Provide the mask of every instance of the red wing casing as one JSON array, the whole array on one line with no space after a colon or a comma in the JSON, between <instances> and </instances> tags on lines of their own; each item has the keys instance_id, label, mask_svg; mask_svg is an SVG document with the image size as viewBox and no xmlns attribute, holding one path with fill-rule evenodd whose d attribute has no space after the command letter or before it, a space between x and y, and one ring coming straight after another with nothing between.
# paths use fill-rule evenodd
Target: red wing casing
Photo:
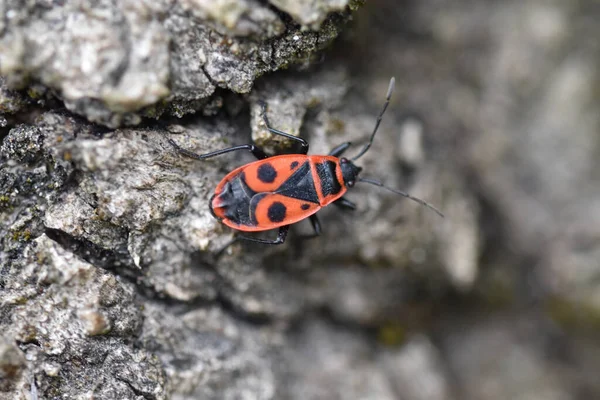
<instances>
[{"instance_id":1,"label":"red wing casing","mask_svg":"<svg viewBox=\"0 0 600 400\"><path fill-rule=\"evenodd\" d=\"M264 231L295 223L312 215L324 206L341 197L346 190L337 158L328 156L309 156L293 154L277 156L251 163L238 168L230 173L218 184L210 204L213 214L226 225L241 231Z\"/></svg>"}]
</instances>

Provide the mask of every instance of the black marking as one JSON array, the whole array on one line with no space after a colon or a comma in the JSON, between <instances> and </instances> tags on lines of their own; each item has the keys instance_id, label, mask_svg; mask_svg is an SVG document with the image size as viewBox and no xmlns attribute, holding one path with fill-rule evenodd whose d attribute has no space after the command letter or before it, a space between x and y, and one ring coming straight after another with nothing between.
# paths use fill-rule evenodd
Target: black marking
<instances>
[{"instance_id":1,"label":"black marking","mask_svg":"<svg viewBox=\"0 0 600 400\"><path fill-rule=\"evenodd\" d=\"M290 169L293 170L299 165L299 162L297 161L293 161L290 165Z\"/></svg>"},{"instance_id":2,"label":"black marking","mask_svg":"<svg viewBox=\"0 0 600 400\"><path fill-rule=\"evenodd\" d=\"M213 207L213 200L215 200L219 208L222 208L225 218L238 225L255 226L256 222L251 218L249 205L251 200L255 194L248 186L245 181L244 173L243 172L225 183L222 189L222 192L216 195L211 198L210 205L211 212L215 215Z\"/></svg>"},{"instance_id":3,"label":"black marking","mask_svg":"<svg viewBox=\"0 0 600 400\"><path fill-rule=\"evenodd\" d=\"M270 221L275 223L282 222L285 218L287 209L285 205L283 203L279 202L274 202L269 206L267 214Z\"/></svg>"},{"instance_id":4,"label":"black marking","mask_svg":"<svg viewBox=\"0 0 600 400\"><path fill-rule=\"evenodd\" d=\"M310 207L310 205L306 203L304 204L302 204L301 207L302 210L308 210Z\"/></svg>"},{"instance_id":5,"label":"black marking","mask_svg":"<svg viewBox=\"0 0 600 400\"><path fill-rule=\"evenodd\" d=\"M325 162L316 164L317 171L321 184L321 188L322 196L325 197L329 195L333 195L337 194L341 191L342 187L338 181L336 173L337 163L330 161Z\"/></svg>"},{"instance_id":6,"label":"black marking","mask_svg":"<svg viewBox=\"0 0 600 400\"><path fill-rule=\"evenodd\" d=\"M256 192L250 188L250 187L247 183L245 173L243 170L238 176L241 184L241 188L242 188L244 192L244 196L250 199L256 194Z\"/></svg>"},{"instance_id":7,"label":"black marking","mask_svg":"<svg viewBox=\"0 0 600 400\"><path fill-rule=\"evenodd\" d=\"M261 181L265 183L273 183L277 176L277 172L273 166L269 163L264 163L258 167L257 174L257 178Z\"/></svg>"},{"instance_id":8,"label":"black marking","mask_svg":"<svg viewBox=\"0 0 600 400\"><path fill-rule=\"evenodd\" d=\"M249 218L252 223L255 227L258 223L256 216L256 210L258 205L262 199L268 195L268 193L259 193L252 197L252 198L248 204L247 209L248 215L249 213Z\"/></svg>"},{"instance_id":9,"label":"black marking","mask_svg":"<svg viewBox=\"0 0 600 400\"><path fill-rule=\"evenodd\" d=\"M316 191L310 168L310 164L306 160L276 191L276 193L289 197L313 203L319 204L319 198Z\"/></svg>"}]
</instances>

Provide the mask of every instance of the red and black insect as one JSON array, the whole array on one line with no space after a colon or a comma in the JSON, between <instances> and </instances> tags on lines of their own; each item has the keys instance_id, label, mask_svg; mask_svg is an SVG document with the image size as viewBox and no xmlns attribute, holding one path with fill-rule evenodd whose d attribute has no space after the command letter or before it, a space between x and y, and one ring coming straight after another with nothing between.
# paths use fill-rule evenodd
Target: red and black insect
<instances>
[{"instance_id":1,"label":"red and black insect","mask_svg":"<svg viewBox=\"0 0 600 400\"><path fill-rule=\"evenodd\" d=\"M171 139L167 139L175 149L184 155L201 160L240 150L249 150L258 160L242 166L227 174L217 186L209 204L212 214L224 224L239 231L256 232L279 228L277 239L271 240L262 239L245 236L239 236L234 240L241 239L268 244L284 244L290 224L309 218L314 230L313 236L321 235L321 227L316 212L330 203L344 209L355 210L355 204L343 197L348 189L354 186L356 182L364 182L379 186L417 202L444 216L438 210L424 201L399 190L392 189L373 179L359 178L362 168L353 163L366 153L371 146L383 116L387 108L394 88L395 81L392 77L388 90L385 103L378 117L373 131L368 142L357 155L349 159L340 156L351 146L351 142L346 142L336 147L327 155L307 155L310 146L305 140L271 127L266 114L266 104L262 103L262 117L267 128L271 133L293 140L302 147L297 154L268 156L263 150L253 144L240 145L200 155L182 148Z\"/></svg>"}]
</instances>

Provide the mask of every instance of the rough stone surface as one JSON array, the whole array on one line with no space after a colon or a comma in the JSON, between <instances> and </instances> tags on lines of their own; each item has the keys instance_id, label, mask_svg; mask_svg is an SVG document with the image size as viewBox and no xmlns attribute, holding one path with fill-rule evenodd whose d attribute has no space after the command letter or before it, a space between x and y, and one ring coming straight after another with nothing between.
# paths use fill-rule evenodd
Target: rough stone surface
<instances>
[{"instance_id":1,"label":"rough stone surface","mask_svg":"<svg viewBox=\"0 0 600 400\"><path fill-rule=\"evenodd\" d=\"M17 92L9 89L6 85L6 81L5 78L0 77L0 111L3 115L2 117L4 121L1 126L5 127L7 124L4 114L14 114L20 111L25 108L28 103L28 99L24 96Z\"/></svg>"},{"instance_id":2,"label":"rough stone surface","mask_svg":"<svg viewBox=\"0 0 600 400\"><path fill-rule=\"evenodd\" d=\"M338 34L349 14L346 2L317 1L305 5L298 16L300 22L313 23L315 30L303 30L291 21L285 23L276 9L256 0L226 0L138 1L130 0L115 2L106 0L92 3L76 0L61 2L25 2L18 0L4 0L0 6L4 17L0 25L0 71L11 87L21 88L31 82L39 82L56 93L68 109L106 126L137 125L143 116L157 117L166 111L178 117L203 109L209 113L220 101L218 95L212 96L218 87L240 93L249 93L257 76L300 61L324 47Z\"/></svg>"},{"instance_id":3,"label":"rough stone surface","mask_svg":"<svg viewBox=\"0 0 600 400\"><path fill-rule=\"evenodd\" d=\"M596 41L600 11L594 1L568 2L534 0L494 2L372 1L353 14L354 22L323 58L313 52L332 40L359 1L184 0L173 2L0 2L0 278L0 398L199 399L591 399L600 397L598 332L600 328L598 168L599 48ZM298 236L312 231L307 221L293 227L283 247L238 242L216 259L215 255L234 235L211 216L207 203L217 182L233 168L253 159L246 151L198 162L175 152L167 138L198 154L254 140L269 152L293 150L293 143L268 134L260 114L263 100L272 126L310 140L312 154L323 154L342 142L353 141L347 157L355 156L372 130L391 76L396 76L396 91L370 151L357 162L368 176L432 202L446 214L444 220L415 203L374 186L359 183L346 196L358 205L354 213L328 207L321 211L322 237L306 242Z\"/></svg>"},{"instance_id":4,"label":"rough stone surface","mask_svg":"<svg viewBox=\"0 0 600 400\"><path fill-rule=\"evenodd\" d=\"M329 13L333 11L342 11L351 2L348 0L327 0L323 1L315 0L301 0L297 1L287 0L270 0L271 3L283 11L288 13L297 21L303 25L318 29L321 24Z\"/></svg>"},{"instance_id":5,"label":"rough stone surface","mask_svg":"<svg viewBox=\"0 0 600 400\"><path fill-rule=\"evenodd\" d=\"M142 345L152 351L161 361L167 377L173 389L172 398L231 399L240 398L267 399L276 398L275 393L278 384L275 380L275 367L272 360L274 350L278 347L273 342L282 340L276 332L269 332L238 320L229 315L219 307L207 307L177 311L159 304L149 304L145 311L145 321L140 339Z\"/></svg>"},{"instance_id":6,"label":"rough stone surface","mask_svg":"<svg viewBox=\"0 0 600 400\"><path fill-rule=\"evenodd\" d=\"M4 389L5 394L12 393L19 398L30 391L32 386L45 397L77 397L87 392L100 399L143 397L157 399L166 398L165 375L156 357L145 349L134 349L129 342L140 328L142 317L140 305L136 303L134 286L82 260L43 234L31 242L26 248L22 259L9 265L4 272L4 295L0 304L4 322L3 335L11 339L2 345L16 344L27 360L25 368L12 351L13 374L10 387ZM10 361L3 358L3 369L8 369Z\"/></svg>"}]
</instances>

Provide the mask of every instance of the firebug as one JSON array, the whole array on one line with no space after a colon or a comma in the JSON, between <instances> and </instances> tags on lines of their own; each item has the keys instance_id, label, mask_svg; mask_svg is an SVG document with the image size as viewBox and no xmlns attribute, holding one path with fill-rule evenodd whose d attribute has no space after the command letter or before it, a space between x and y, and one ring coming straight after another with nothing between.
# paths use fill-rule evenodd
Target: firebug
<instances>
[{"instance_id":1,"label":"firebug","mask_svg":"<svg viewBox=\"0 0 600 400\"><path fill-rule=\"evenodd\" d=\"M262 103L262 118L268 130L272 133L292 140L300 146L299 153L269 156L260 148L254 144L239 145L203 154L197 154L181 147L170 138L166 139L178 152L186 156L202 160L232 152L246 150L251 152L258 160L237 168L226 175L217 185L209 204L213 216L229 227L244 232L257 232L278 229L278 234L275 240L264 239L247 236L238 236L234 241L241 239L267 244L284 244L290 225L308 218L314 230L314 236L321 235L321 226L316 213L325 206L332 204L344 209L355 210L356 205L344 197L348 189L353 187L358 181L378 186L424 205L443 217L443 214L430 204L405 192L387 187L377 180L358 177L363 169L353 163L361 157L370 149L390 100L395 84L395 79L391 78L384 105L378 116L373 130L368 141L353 158L342 157L343 153L351 146L351 142L345 142L332 149L328 155L307 155L310 145L303 139L271 127L266 112L266 103Z\"/></svg>"}]
</instances>

